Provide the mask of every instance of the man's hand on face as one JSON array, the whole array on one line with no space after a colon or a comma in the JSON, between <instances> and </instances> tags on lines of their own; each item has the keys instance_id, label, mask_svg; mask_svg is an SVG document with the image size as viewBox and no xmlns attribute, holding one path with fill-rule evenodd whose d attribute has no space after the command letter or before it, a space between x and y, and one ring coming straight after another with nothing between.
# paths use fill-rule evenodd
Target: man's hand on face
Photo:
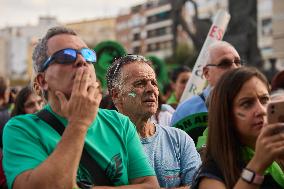
<instances>
[{"instance_id":1,"label":"man's hand on face","mask_svg":"<svg viewBox=\"0 0 284 189\"><path fill-rule=\"evenodd\" d=\"M99 90L99 85L96 81L95 74L86 68L81 67L77 70L73 85L71 96L68 101L65 96L62 92L58 91L55 93L58 98L63 116L68 119L69 123L80 126L84 126L87 129L94 120L98 111L99 105L101 101L102 96Z\"/></svg>"}]
</instances>

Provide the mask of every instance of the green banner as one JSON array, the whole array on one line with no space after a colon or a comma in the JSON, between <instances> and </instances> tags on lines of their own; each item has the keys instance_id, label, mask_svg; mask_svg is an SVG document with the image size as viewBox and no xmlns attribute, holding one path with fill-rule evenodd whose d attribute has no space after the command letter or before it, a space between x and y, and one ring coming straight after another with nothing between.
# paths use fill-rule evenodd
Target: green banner
<instances>
[{"instance_id":1,"label":"green banner","mask_svg":"<svg viewBox=\"0 0 284 189\"><path fill-rule=\"evenodd\" d=\"M194 140L194 141L196 145L199 136L202 136L203 131L207 128L208 122L208 112L203 112L195 114L186 117L175 124L174 127L178 128L184 131Z\"/></svg>"}]
</instances>

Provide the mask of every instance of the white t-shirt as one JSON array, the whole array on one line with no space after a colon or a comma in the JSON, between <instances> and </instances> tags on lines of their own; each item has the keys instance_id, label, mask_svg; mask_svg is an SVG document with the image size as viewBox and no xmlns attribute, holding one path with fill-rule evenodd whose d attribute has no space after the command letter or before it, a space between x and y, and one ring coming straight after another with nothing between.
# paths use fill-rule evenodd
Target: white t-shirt
<instances>
[{"instance_id":1,"label":"white t-shirt","mask_svg":"<svg viewBox=\"0 0 284 189\"><path fill-rule=\"evenodd\" d=\"M158 120L157 120L155 115L152 115L150 119L151 122L155 124L158 124L162 126L170 126L171 121L172 117L172 113L171 113L167 111L160 111L159 115L158 116Z\"/></svg>"}]
</instances>

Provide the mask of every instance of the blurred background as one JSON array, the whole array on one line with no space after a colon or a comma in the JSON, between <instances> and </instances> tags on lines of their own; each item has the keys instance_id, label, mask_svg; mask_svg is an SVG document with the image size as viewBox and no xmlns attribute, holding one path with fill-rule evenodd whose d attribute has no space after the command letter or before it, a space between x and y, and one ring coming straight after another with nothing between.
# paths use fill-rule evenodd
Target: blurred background
<instances>
[{"instance_id":1,"label":"blurred background","mask_svg":"<svg viewBox=\"0 0 284 189\"><path fill-rule=\"evenodd\" d=\"M153 61L161 86L169 82L168 73L172 68L181 65L186 65L192 68L205 40L213 19L219 9L225 9L230 13L231 17L224 39L234 45L240 54L242 59L249 65L258 67L270 80L275 73L284 69L284 0L278 0L147 0L111 0L97 1L89 0L79 1L71 0L67 1L61 0L54 1L48 0L0 0L0 73L10 79L12 86L22 86L28 83L32 75L32 61L31 56L33 48L39 37L43 36L48 28L58 25L65 25L75 30L89 46L97 51L99 62L96 66L96 71L104 89L105 85L104 73L115 57L128 53L145 55Z\"/></svg>"}]
</instances>

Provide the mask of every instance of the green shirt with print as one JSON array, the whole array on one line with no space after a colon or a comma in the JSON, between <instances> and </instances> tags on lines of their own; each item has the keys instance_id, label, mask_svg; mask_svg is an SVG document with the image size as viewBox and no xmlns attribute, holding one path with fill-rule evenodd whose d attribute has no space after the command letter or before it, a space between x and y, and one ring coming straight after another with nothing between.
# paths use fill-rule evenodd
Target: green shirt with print
<instances>
[{"instance_id":1,"label":"green shirt with print","mask_svg":"<svg viewBox=\"0 0 284 189\"><path fill-rule=\"evenodd\" d=\"M154 171L149 164L144 152L134 125L127 117L113 110L108 110L100 109L96 118L89 128L85 140L85 148L104 170L115 186L129 184L129 179L155 175ZM9 189L11 188L16 176L23 172L34 168L40 165L54 150L61 137L53 128L33 114L27 114L15 117L8 122L5 127L3 137L3 164ZM84 167L80 166L77 173L77 180L86 179L90 181L90 176ZM66 126L68 122L66 119L54 113L49 105L44 108L52 113Z\"/></svg>"}]
</instances>

